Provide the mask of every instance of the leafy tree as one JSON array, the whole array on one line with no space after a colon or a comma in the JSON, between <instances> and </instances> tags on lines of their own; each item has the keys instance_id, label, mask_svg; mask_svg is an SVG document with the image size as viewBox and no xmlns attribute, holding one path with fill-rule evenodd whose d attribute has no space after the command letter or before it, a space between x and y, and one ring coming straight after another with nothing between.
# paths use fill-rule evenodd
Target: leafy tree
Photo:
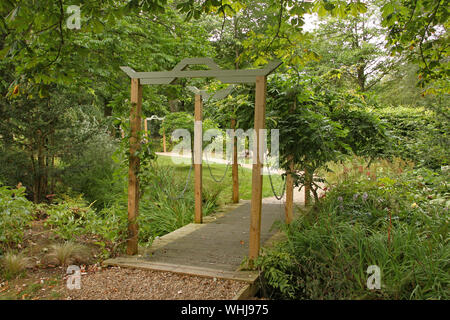
<instances>
[{"instance_id":1,"label":"leafy tree","mask_svg":"<svg viewBox=\"0 0 450 320\"><path fill-rule=\"evenodd\" d=\"M342 18L351 15L355 16L361 13L366 12L367 8L365 4L360 1L356 1L348 2L339 0L335 1L319 1L309 2L283 1L268 1L266 11L269 13L265 22L268 25L264 32L249 32L247 38L243 43L244 47L246 51L244 55L250 58L257 65L264 64L269 60L275 57L281 59L286 65L298 71L306 62L317 59L317 54L304 45L311 37L302 30L305 23L305 15L315 13L322 17L329 15Z\"/></svg>"},{"instance_id":2,"label":"leafy tree","mask_svg":"<svg viewBox=\"0 0 450 320\"><path fill-rule=\"evenodd\" d=\"M154 70L169 69L185 56L208 55L211 51L203 25L185 22L170 5L158 16L132 4L127 6L119 2L85 2L81 7L82 21L80 30L70 30L65 27L67 5L62 1L26 2L8 1L0 6L2 22L0 45L4 58L0 65L2 73L0 115L5 120L0 123L2 158L8 165L3 168L1 174L7 184L14 185L21 181L27 188L36 203L44 200L46 195L54 192L58 181L78 181L73 189L81 191L87 180L75 178L74 171L81 175L85 170L81 156L94 141L94 135L103 135L107 127L111 128L112 123L102 120L102 116L128 117L129 83L129 79L120 71L119 66L128 65L139 70ZM183 91L182 85L174 92L155 86L145 88L144 114L153 113L164 115L173 96ZM110 144L105 137L104 146ZM111 151L104 149L105 155ZM96 188L83 188L87 191Z\"/></svg>"},{"instance_id":3,"label":"leafy tree","mask_svg":"<svg viewBox=\"0 0 450 320\"><path fill-rule=\"evenodd\" d=\"M389 45L394 53L400 53L407 52L410 59L420 67L419 72L420 81L421 86L430 81L442 80L447 82L446 88L448 93L448 87L449 63L447 58L449 53L448 42L448 19L449 15L446 1L442 0L386 0L382 8L383 25L387 27L389 31L388 36Z\"/></svg>"},{"instance_id":4,"label":"leafy tree","mask_svg":"<svg viewBox=\"0 0 450 320\"><path fill-rule=\"evenodd\" d=\"M194 118L191 114L184 112L178 112L167 115L161 125L160 132L161 136L164 132L169 138L175 130L179 129L183 129L187 130L190 136L191 150L193 155L194 131ZM218 129L218 124L211 119L204 119L202 122L202 127L203 133L210 129Z\"/></svg>"},{"instance_id":5,"label":"leafy tree","mask_svg":"<svg viewBox=\"0 0 450 320\"><path fill-rule=\"evenodd\" d=\"M295 185L299 187L304 186L313 192L315 200L319 200L317 190L322 179L315 176L319 168L327 170L327 162L340 160L342 155L351 154L363 155L375 158L385 149L387 138L384 127L380 122L377 117L366 112L360 105L364 101L360 98L349 97L339 91L334 92L325 87L323 81L316 78L304 79L300 80L295 77L285 76L281 78L274 77L270 84L268 105L269 104L268 118L271 120L268 127L277 127L280 131L280 153L282 166L291 173L290 162L294 164Z\"/></svg>"},{"instance_id":6,"label":"leafy tree","mask_svg":"<svg viewBox=\"0 0 450 320\"><path fill-rule=\"evenodd\" d=\"M82 150L85 143L96 134L101 133L101 122L95 121L96 109L92 107L92 96L80 94L72 94L64 87L53 84L48 87L49 96L40 99L36 86L26 95L17 97L10 101L2 111L1 116L9 121L0 123L0 134L4 137L10 135L12 139L2 139L2 163L6 163L1 169L1 175L9 185L14 185L20 182L27 187L35 202L43 202L45 195L54 192L58 176L62 173L62 168L56 168L56 159L64 160L73 158ZM9 172L10 168L14 168L14 175Z\"/></svg>"},{"instance_id":7,"label":"leafy tree","mask_svg":"<svg viewBox=\"0 0 450 320\"><path fill-rule=\"evenodd\" d=\"M384 35L385 29L380 26L381 14L375 3L368 3L369 11L356 16L347 16L343 18L324 18L318 29L314 30L314 35L309 48L318 54L319 60L310 62L307 67L312 73L320 75L328 74L330 82L348 89L357 89L362 92L369 91L397 66L401 58L394 58L390 56L388 50L384 48L385 44Z\"/></svg>"}]
</instances>

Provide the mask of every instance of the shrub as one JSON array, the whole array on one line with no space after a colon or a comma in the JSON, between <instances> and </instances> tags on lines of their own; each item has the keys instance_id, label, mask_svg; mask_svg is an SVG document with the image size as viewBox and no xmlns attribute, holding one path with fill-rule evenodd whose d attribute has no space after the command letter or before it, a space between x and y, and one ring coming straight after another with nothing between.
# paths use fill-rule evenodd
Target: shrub
<instances>
[{"instance_id":1,"label":"shrub","mask_svg":"<svg viewBox=\"0 0 450 320\"><path fill-rule=\"evenodd\" d=\"M395 156L414 161L419 166L427 167L436 170L445 165L448 165L450 155L448 147L449 143L449 124L448 120L431 111L424 108L419 108L397 106L393 107L387 107L374 110L379 116L389 127L390 136L392 139L392 147L384 153L388 156Z\"/></svg>"},{"instance_id":2,"label":"shrub","mask_svg":"<svg viewBox=\"0 0 450 320\"><path fill-rule=\"evenodd\" d=\"M126 238L127 226L127 199L123 197L122 201L117 201L110 206L104 208L97 213L95 218L89 220L86 229L90 233L95 235L99 235L105 240L115 243L122 241Z\"/></svg>"},{"instance_id":3,"label":"shrub","mask_svg":"<svg viewBox=\"0 0 450 320\"><path fill-rule=\"evenodd\" d=\"M25 188L22 187L13 189L0 185L0 251L6 249L6 248L15 246L22 241L23 237L24 231L31 223L32 217L33 204L25 198Z\"/></svg>"},{"instance_id":4,"label":"shrub","mask_svg":"<svg viewBox=\"0 0 450 320\"><path fill-rule=\"evenodd\" d=\"M93 209L83 199L81 195L73 198L65 195L62 200L58 199L56 200L56 204L49 205L45 207L48 218L44 221L45 226L50 227L55 234L66 240L89 232L89 228L86 227L94 220L99 218L98 217Z\"/></svg>"},{"instance_id":5,"label":"shrub","mask_svg":"<svg viewBox=\"0 0 450 320\"><path fill-rule=\"evenodd\" d=\"M33 178L31 173L30 175L31 167L29 161L29 156L26 150L21 147L15 147L10 145L6 146L1 145L2 141L0 138L0 164L1 162L0 171L0 181L2 181L4 185L13 186L17 185L19 182L25 186L31 189L33 182Z\"/></svg>"},{"instance_id":6,"label":"shrub","mask_svg":"<svg viewBox=\"0 0 450 320\"><path fill-rule=\"evenodd\" d=\"M126 198L120 197L110 206L98 211L94 209L84 201L81 195L75 197L63 196L63 200L56 200L60 203L45 206L45 210L48 217L43 224L53 229L51 230L63 239L69 240L82 235L88 235L97 240L96 243L105 249L106 243L113 244L115 249L125 242L127 235L127 217ZM105 251L103 255L107 256L110 254Z\"/></svg>"},{"instance_id":7,"label":"shrub","mask_svg":"<svg viewBox=\"0 0 450 320\"><path fill-rule=\"evenodd\" d=\"M256 264L263 272L267 288L273 296L288 299L448 299L450 295L448 288L450 277L448 273L450 253L448 242L448 173L433 174L430 170L423 169L394 172L396 165L384 166L377 163L376 175L347 168L331 187L321 202L309 211L305 212L286 229L287 240L264 252ZM381 290L367 290L366 283L368 276L366 271L371 264L381 267Z\"/></svg>"},{"instance_id":8,"label":"shrub","mask_svg":"<svg viewBox=\"0 0 450 320\"><path fill-rule=\"evenodd\" d=\"M90 138L89 142L85 144L84 148L78 153L73 154L70 158L66 158L61 164L61 179L64 185L63 192L76 194L80 194L97 209L100 209L113 203L115 194L122 192L122 184L114 179L114 173L118 168L118 164L114 162L112 156L117 147L117 142L112 139L106 132L101 132Z\"/></svg>"}]
</instances>

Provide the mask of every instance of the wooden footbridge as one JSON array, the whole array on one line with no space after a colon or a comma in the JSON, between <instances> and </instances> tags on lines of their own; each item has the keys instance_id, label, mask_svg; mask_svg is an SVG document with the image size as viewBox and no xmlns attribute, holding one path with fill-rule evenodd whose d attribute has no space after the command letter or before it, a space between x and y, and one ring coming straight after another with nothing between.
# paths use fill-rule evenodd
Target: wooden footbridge
<instances>
[{"instance_id":1,"label":"wooden footbridge","mask_svg":"<svg viewBox=\"0 0 450 320\"><path fill-rule=\"evenodd\" d=\"M144 249L140 248L138 255L130 256L124 256L104 261L104 265L136 268L172 272L189 275L241 281L248 283L246 297L252 295L257 288L256 283L259 275L257 271L242 270L241 264L248 255L249 245L248 241L249 237L250 201L241 201L241 203L227 206L221 211L209 216L205 217L202 224L191 223L154 241L151 247ZM263 246L269 245L279 236L277 222L284 223L284 204L270 198L263 200L261 219L261 242Z\"/></svg>"},{"instance_id":2,"label":"wooden footbridge","mask_svg":"<svg viewBox=\"0 0 450 320\"><path fill-rule=\"evenodd\" d=\"M240 270L240 265L245 256L251 261L258 257L260 250L277 231L273 227L275 221L290 223L293 217L293 178L290 171L286 177L286 204L266 202L262 198L262 186L265 148L263 134L265 126L265 118L267 83L267 76L275 70L282 63L278 61L269 62L263 69L237 70L223 70L210 58L185 58L170 71L160 72L137 72L128 67L120 67L131 79L130 144L128 191L128 226L129 238L127 244L127 256L105 261L105 265L113 265L176 272L195 275L238 280L255 283L258 272ZM138 245L139 183L138 175L140 163L139 157L142 104L142 85L175 84L180 78L200 78L216 78L222 82L230 84L239 83L255 84L253 164L252 165L252 197L250 202L244 202L223 213L204 218L202 214L202 111L205 92L199 91L195 94L194 122L194 150L193 154L195 207L194 214L194 224L190 224L155 241L151 248L145 251L139 250ZM234 136L232 173L233 181L233 202L239 202L238 187L238 169L236 143L236 136ZM206 65L210 70L190 70L189 65ZM231 129L235 129L236 119L231 119ZM293 172L293 161L288 165ZM223 95L230 91L225 90Z\"/></svg>"}]
</instances>

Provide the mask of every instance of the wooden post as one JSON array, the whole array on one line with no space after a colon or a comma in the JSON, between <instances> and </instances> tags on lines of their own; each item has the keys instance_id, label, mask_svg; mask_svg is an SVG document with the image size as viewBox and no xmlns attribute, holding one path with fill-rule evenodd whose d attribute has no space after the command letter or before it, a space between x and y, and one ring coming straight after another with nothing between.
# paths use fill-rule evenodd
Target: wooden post
<instances>
[{"instance_id":1,"label":"wooden post","mask_svg":"<svg viewBox=\"0 0 450 320\"><path fill-rule=\"evenodd\" d=\"M197 94L195 95L194 128L194 176L195 210L195 223L202 223L202 100L201 95Z\"/></svg>"},{"instance_id":2,"label":"wooden post","mask_svg":"<svg viewBox=\"0 0 450 320\"><path fill-rule=\"evenodd\" d=\"M289 224L292 222L293 218L293 179L292 173L294 170L294 164L292 158L292 156L290 156L289 165L289 171L291 172L286 175L286 192L285 213L285 219L287 224Z\"/></svg>"},{"instance_id":3,"label":"wooden post","mask_svg":"<svg viewBox=\"0 0 450 320\"><path fill-rule=\"evenodd\" d=\"M127 243L127 255L134 255L138 253L138 228L137 219L139 212L139 183L137 175L139 169L140 161L139 157L134 155L140 148L140 143L138 134L141 129L142 94L142 86L139 80L133 78L131 81L131 100L130 123L131 132L130 137L130 148L128 180L128 229L129 237Z\"/></svg>"},{"instance_id":4,"label":"wooden post","mask_svg":"<svg viewBox=\"0 0 450 320\"><path fill-rule=\"evenodd\" d=\"M286 192L285 213L285 219L287 224L291 223L293 219L293 193L294 189L293 182L294 163L293 159L293 155L289 155L288 157L289 169L290 173L287 174L286 179ZM292 113L295 110L296 106L296 98L297 100L296 96L295 99L291 109Z\"/></svg>"},{"instance_id":5,"label":"wooden post","mask_svg":"<svg viewBox=\"0 0 450 320\"><path fill-rule=\"evenodd\" d=\"M239 203L239 184L238 167L237 146L237 137L233 136L233 153L232 172L232 181L233 185L232 192L232 202L235 203ZM231 128L233 131L233 135L235 135L236 119L231 119Z\"/></svg>"},{"instance_id":6,"label":"wooden post","mask_svg":"<svg viewBox=\"0 0 450 320\"><path fill-rule=\"evenodd\" d=\"M252 173L252 192L251 205L250 228L249 255L249 259L251 263L254 259L258 257L260 248L261 213L262 205L262 187L263 177L261 173L262 165L260 154L262 152L259 133L261 129L264 129L265 125L265 115L266 99L267 81L266 76L257 76L256 79L255 105L254 124L255 135L254 144L255 144L253 157L256 157L256 164L253 160Z\"/></svg>"}]
</instances>

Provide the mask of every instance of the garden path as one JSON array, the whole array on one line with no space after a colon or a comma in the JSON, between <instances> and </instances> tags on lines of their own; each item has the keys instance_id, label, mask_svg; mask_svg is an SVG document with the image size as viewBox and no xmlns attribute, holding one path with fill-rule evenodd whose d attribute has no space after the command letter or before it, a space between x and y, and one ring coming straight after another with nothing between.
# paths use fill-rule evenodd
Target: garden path
<instances>
[{"instance_id":1,"label":"garden path","mask_svg":"<svg viewBox=\"0 0 450 320\"><path fill-rule=\"evenodd\" d=\"M155 240L150 248L142 248L137 256L126 256L105 260L104 265L138 268L173 272L192 275L252 282L257 278L257 272L241 270L240 265L248 253L248 246L250 219L250 201L242 201L236 205L230 205L215 214L205 217L203 224L189 224L177 230ZM276 238L278 229L277 224L284 222L284 203L272 197L263 199L261 223L261 245L268 245ZM297 200L301 197L297 196Z\"/></svg>"}]
</instances>

